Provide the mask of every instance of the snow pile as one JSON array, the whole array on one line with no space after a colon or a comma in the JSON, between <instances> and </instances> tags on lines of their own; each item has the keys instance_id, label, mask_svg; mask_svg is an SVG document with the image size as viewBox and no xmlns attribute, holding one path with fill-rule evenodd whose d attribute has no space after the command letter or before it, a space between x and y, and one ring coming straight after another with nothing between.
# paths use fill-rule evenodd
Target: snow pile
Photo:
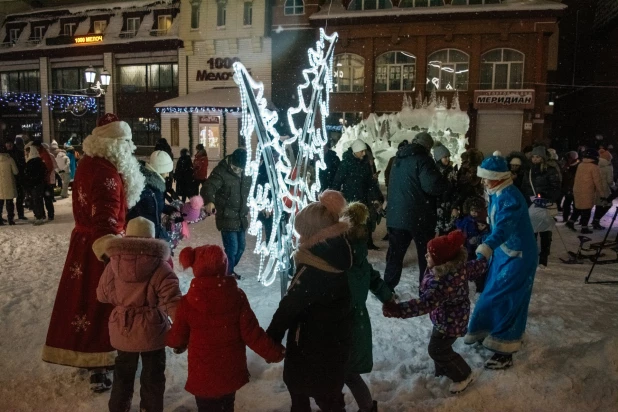
<instances>
[{"instance_id":1,"label":"snow pile","mask_svg":"<svg viewBox=\"0 0 618 412\"><path fill-rule=\"evenodd\" d=\"M591 264L564 266L557 259L566 255L559 233L571 250L576 250L577 237L559 224L556 228L548 270L537 272L531 303L526 338L522 350L514 356L514 367L506 371L487 371L482 369L483 362L492 354L479 346L465 346L460 338L454 345L475 371L477 378L467 391L455 397L448 393L449 379L433 377L433 364L426 351L432 326L428 316L404 320L383 318L379 301L369 296L367 304L372 321L374 364L373 372L364 376L382 412L510 412L533 411L544 412L615 411L618 400L618 304L615 286L584 284L583 280ZM0 380L0 398L3 411L97 412L107 410L108 393L95 395L89 391L88 375L85 371L44 363L40 359L50 317L73 226L70 199L56 202L56 221L37 227L20 222L15 226L0 226L0 338L2 373ZM247 353L251 381L236 393L236 412L288 412L291 400L282 379L283 364L267 364L249 349ZM244 276L239 286L245 291L261 325L267 328L280 299L279 288L266 288L255 280L259 257L250 253L256 238L247 237L247 250L236 270ZM195 399L183 389L187 375L187 353L176 355L167 350L165 412L196 411ZM222 243L212 217L190 227L192 238L179 247ZM404 262L404 270L398 292L403 296L415 296L417 289L416 251L411 247ZM617 265L606 265L595 268L592 280L618 280ZM377 241L382 251L370 252L370 261L379 272L384 272L386 243ZM192 274L180 271L176 257L174 262L183 292L187 291ZM345 389L346 411L355 412L358 408L349 391ZM131 410L139 410L139 376ZM373 236L380 240L386 230L382 224ZM594 241L601 240L605 233L594 232ZM617 236L614 228L609 238Z\"/></svg>"},{"instance_id":2,"label":"snow pile","mask_svg":"<svg viewBox=\"0 0 618 412\"><path fill-rule=\"evenodd\" d=\"M468 142L465 136L469 128L470 120L468 114L460 109L458 93L454 94L449 108L446 98L438 98L434 89L428 99L419 92L414 106L411 97L404 95L402 110L397 113L381 115L371 114L357 125L343 128L342 135L335 148L336 153L341 158L355 139L361 139L372 149L376 162L377 169L383 171L386 167L390 158L395 155L398 144L404 140L411 142L415 135L422 131L427 131L433 138L435 142L439 142L446 146L451 153L453 161L458 164Z\"/></svg>"}]
</instances>

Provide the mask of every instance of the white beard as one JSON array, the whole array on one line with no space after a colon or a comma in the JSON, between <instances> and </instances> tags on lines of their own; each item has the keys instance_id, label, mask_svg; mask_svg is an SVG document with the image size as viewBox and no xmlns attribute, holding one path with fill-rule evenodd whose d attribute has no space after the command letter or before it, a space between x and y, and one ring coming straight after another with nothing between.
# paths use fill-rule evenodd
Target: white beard
<instances>
[{"instance_id":1,"label":"white beard","mask_svg":"<svg viewBox=\"0 0 618 412\"><path fill-rule=\"evenodd\" d=\"M115 166L123 181L124 185L124 192L128 208L132 208L139 200L142 192L145 186L145 179L140 170L140 164L133 155L136 147L131 140L113 138L97 137L90 135L83 141L83 149L85 154L94 157L101 157L109 161Z\"/></svg>"}]
</instances>

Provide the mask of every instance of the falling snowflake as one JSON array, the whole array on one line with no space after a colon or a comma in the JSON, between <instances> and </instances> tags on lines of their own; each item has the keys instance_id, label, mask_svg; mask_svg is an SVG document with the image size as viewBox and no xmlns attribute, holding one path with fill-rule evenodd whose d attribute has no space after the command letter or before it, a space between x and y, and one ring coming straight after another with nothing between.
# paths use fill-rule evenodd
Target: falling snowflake
<instances>
[{"instance_id":1,"label":"falling snowflake","mask_svg":"<svg viewBox=\"0 0 618 412\"><path fill-rule=\"evenodd\" d=\"M117 226L118 223L116 219L110 217L109 219L108 217L108 221L111 227L112 225L113 227Z\"/></svg>"},{"instance_id":2,"label":"falling snowflake","mask_svg":"<svg viewBox=\"0 0 618 412\"><path fill-rule=\"evenodd\" d=\"M96 213L96 205L93 204L91 208L91 216L94 217Z\"/></svg>"},{"instance_id":3,"label":"falling snowflake","mask_svg":"<svg viewBox=\"0 0 618 412\"><path fill-rule=\"evenodd\" d=\"M106 178L106 179L104 183L108 190L116 190L117 188L117 182L112 178Z\"/></svg>"},{"instance_id":4,"label":"falling snowflake","mask_svg":"<svg viewBox=\"0 0 618 412\"><path fill-rule=\"evenodd\" d=\"M90 322L86 320L86 316L85 314L82 316L76 315L74 321L70 324L75 327L76 331L76 332L80 332L80 330L85 331L86 331L88 327L90 324Z\"/></svg>"},{"instance_id":5,"label":"falling snowflake","mask_svg":"<svg viewBox=\"0 0 618 412\"><path fill-rule=\"evenodd\" d=\"M81 269L81 267L79 263L75 262L69 269L69 270L71 273L71 279L79 279L83 273Z\"/></svg>"},{"instance_id":6,"label":"falling snowflake","mask_svg":"<svg viewBox=\"0 0 618 412\"><path fill-rule=\"evenodd\" d=\"M87 202L87 195L83 192L81 186L78 190L78 200L81 206L84 206Z\"/></svg>"}]
</instances>

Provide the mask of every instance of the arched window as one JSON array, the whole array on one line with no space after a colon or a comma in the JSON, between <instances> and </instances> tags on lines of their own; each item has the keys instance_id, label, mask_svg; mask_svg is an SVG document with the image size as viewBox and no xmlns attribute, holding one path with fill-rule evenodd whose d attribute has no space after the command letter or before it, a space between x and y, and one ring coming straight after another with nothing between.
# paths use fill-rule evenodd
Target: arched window
<instances>
[{"instance_id":1,"label":"arched window","mask_svg":"<svg viewBox=\"0 0 618 412\"><path fill-rule=\"evenodd\" d=\"M523 86L524 64L524 54L518 51L511 49L495 49L485 53L481 57L481 68L480 89L521 89Z\"/></svg>"},{"instance_id":2,"label":"arched window","mask_svg":"<svg viewBox=\"0 0 618 412\"><path fill-rule=\"evenodd\" d=\"M444 0L402 0L399 4L400 9L401 8L424 7L435 7L444 6Z\"/></svg>"},{"instance_id":3,"label":"arched window","mask_svg":"<svg viewBox=\"0 0 618 412\"><path fill-rule=\"evenodd\" d=\"M304 4L303 0L287 0L285 1L284 10L284 14L287 15L303 15L304 13Z\"/></svg>"},{"instance_id":4,"label":"arched window","mask_svg":"<svg viewBox=\"0 0 618 412\"><path fill-rule=\"evenodd\" d=\"M453 6L464 5L482 5L495 4L499 4L503 1L499 0L452 0L452 4Z\"/></svg>"},{"instance_id":5,"label":"arched window","mask_svg":"<svg viewBox=\"0 0 618 412\"><path fill-rule=\"evenodd\" d=\"M365 59L359 55L353 54L346 53L334 56L333 75L333 92L364 92L364 69Z\"/></svg>"},{"instance_id":6,"label":"arched window","mask_svg":"<svg viewBox=\"0 0 618 412\"><path fill-rule=\"evenodd\" d=\"M393 51L381 55L376 58L375 91L410 91L414 89L415 71L416 57L406 52L398 51Z\"/></svg>"},{"instance_id":7,"label":"arched window","mask_svg":"<svg viewBox=\"0 0 618 412\"><path fill-rule=\"evenodd\" d=\"M353 0L348 7L348 10L368 10L387 9L392 9L392 4L390 0Z\"/></svg>"},{"instance_id":8,"label":"arched window","mask_svg":"<svg viewBox=\"0 0 618 412\"><path fill-rule=\"evenodd\" d=\"M446 49L435 52L428 57L427 76L427 90L468 90L469 68L469 56L464 52L454 49Z\"/></svg>"}]
</instances>

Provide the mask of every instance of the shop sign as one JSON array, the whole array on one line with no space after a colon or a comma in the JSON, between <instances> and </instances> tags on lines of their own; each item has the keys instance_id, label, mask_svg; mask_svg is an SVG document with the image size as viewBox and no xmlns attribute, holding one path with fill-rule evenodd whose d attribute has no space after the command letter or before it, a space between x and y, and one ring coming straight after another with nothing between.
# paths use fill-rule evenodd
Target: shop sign
<instances>
[{"instance_id":1,"label":"shop sign","mask_svg":"<svg viewBox=\"0 0 618 412\"><path fill-rule=\"evenodd\" d=\"M214 57L207 60L210 70L197 70L196 81L222 81L233 80L234 73L233 70L233 63L241 61L238 57L231 58L229 57L221 58L223 57ZM219 71L227 68L228 71ZM250 75L250 69L247 70Z\"/></svg>"},{"instance_id":2,"label":"shop sign","mask_svg":"<svg viewBox=\"0 0 618 412\"><path fill-rule=\"evenodd\" d=\"M534 90L475 90L474 95L474 107L477 109L511 109L515 110L530 109L534 109Z\"/></svg>"},{"instance_id":3,"label":"shop sign","mask_svg":"<svg viewBox=\"0 0 618 412\"><path fill-rule=\"evenodd\" d=\"M103 35L89 35L87 36L82 36L74 37L74 40L75 44L85 44L102 42L103 40Z\"/></svg>"},{"instance_id":4,"label":"shop sign","mask_svg":"<svg viewBox=\"0 0 618 412\"><path fill-rule=\"evenodd\" d=\"M220 116L217 116L212 115L208 116L199 116L199 123L202 124L219 124L220 122Z\"/></svg>"}]
</instances>

